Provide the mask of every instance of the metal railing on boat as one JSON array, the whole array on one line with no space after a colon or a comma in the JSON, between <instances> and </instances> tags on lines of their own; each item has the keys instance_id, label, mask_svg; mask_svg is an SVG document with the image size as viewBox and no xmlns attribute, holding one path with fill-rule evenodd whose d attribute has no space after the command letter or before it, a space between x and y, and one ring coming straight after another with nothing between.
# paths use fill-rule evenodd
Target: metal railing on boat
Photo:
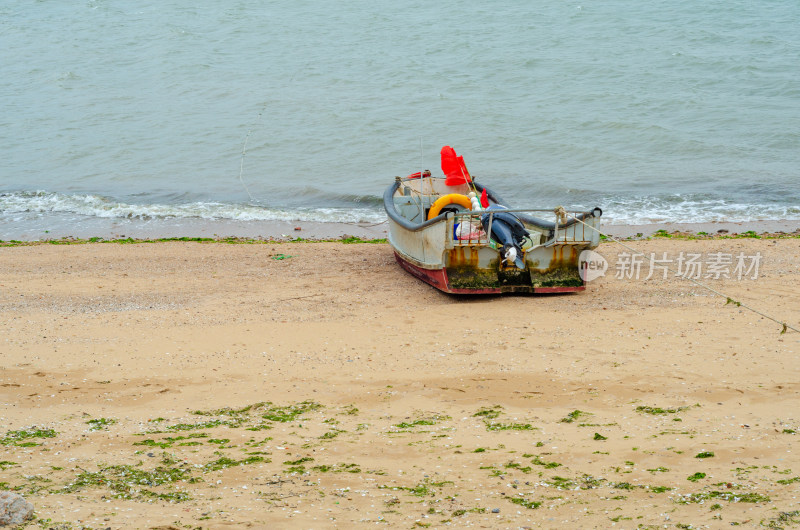
<instances>
[{"instance_id":1,"label":"metal railing on boat","mask_svg":"<svg viewBox=\"0 0 800 530\"><path fill-rule=\"evenodd\" d=\"M473 247L492 246L493 244L487 236L491 231L495 213L511 213L518 214L545 213L554 214L554 210L521 208L510 208L499 210L487 210L476 213L469 211L453 213L447 217L448 246L468 246ZM550 239L543 243L532 241L533 246L550 246L556 244L586 244L591 242L594 235L590 227L583 223L575 223L564 227L560 222L560 215L556 213L553 228L534 227L526 226L528 231L540 234L540 238L547 238L552 233ZM573 218L585 212L566 210L566 214ZM481 217L488 214L489 218L486 230L482 226ZM457 226L460 226L461 236L457 232ZM521 221L526 225L524 215ZM468 227L465 232L464 224Z\"/></svg>"}]
</instances>

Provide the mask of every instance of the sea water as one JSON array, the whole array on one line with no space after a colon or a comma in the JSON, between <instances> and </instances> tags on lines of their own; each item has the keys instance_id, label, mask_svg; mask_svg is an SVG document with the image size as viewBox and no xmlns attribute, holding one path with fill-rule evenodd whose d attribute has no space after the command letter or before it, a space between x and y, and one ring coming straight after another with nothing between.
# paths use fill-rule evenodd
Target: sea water
<instances>
[{"instance_id":1,"label":"sea water","mask_svg":"<svg viewBox=\"0 0 800 530\"><path fill-rule=\"evenodd\" d=\"M439 149L450 144L463 156L471 173L514 206L603 208L607 220L620 223L800 218L800 4L795 0L641 2L630 0L584 1L358 1L336 2L92 0L73 2L5 0L0 9L0 236L55 224L79 227L99 218L136 219L168 224L176 219L247 220L383 221L381 195L394 177L425 169L440 175Z\"/></svg>"}]
</instances>

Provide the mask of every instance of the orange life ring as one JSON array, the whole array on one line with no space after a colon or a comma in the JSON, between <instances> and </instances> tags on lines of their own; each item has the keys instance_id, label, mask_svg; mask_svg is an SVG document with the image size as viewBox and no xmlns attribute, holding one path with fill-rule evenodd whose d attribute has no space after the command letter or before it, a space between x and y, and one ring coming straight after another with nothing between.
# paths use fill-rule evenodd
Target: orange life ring
<instances>
[{"instance_id":1,"label":"orange life ring","mask_svg":"<svg viewBox=\"0 0 800 530\"><path fill-rule=\"evenodd\" d=\"M471 206L472 206L470 198L465 195L452 193L441 197L434 202L429 211L428 220L432 219L439 215L442 208L450 204L457 204L471 211Z\"/></svg>"}]
</instances>

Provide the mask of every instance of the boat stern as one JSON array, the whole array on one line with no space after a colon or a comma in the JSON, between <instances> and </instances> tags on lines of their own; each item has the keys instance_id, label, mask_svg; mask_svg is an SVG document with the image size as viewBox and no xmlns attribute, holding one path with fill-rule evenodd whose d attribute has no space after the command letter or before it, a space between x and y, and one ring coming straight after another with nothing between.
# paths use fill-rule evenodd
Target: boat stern
<instances>
[{"instance_id":1,"label":"boat stern","mask_svg":"<svg viewBox=\"0 0 800 530\"><path fill-rule=\"evenodd\" d=\"M515 292L544 293L569 292L583 291L586 285L580 275L578 259L582 249L574 245L559 245L547 248L540 247L525 253L525 266L522 270L515 265L504 263L498 251L490 247L456 247L447 251L444 271L448 288L443 290L450 292L483 292L492 293Z\"/></svg>"}]
</instances>

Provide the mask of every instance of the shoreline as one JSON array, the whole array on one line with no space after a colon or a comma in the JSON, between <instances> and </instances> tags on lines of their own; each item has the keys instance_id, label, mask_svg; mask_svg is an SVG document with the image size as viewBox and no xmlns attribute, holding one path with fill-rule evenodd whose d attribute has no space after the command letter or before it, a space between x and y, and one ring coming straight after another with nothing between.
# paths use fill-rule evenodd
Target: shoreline
<instances>
[{"instance_id":1,"label":"shoreline","mask_svg":"<svg viewBox=\"0 0 800 530\"><path fill-rule=\"evenodd\" d=\"M104 240L123 239L148 240L186 238L207 238L218 240L233 238L273 241L313 240L326 241L354 237L364 240L385 239L388 234L388 223L353 223L296 221L292 222L282 221L183 220L179 223L154 222L149 220L119 220L99 218L80 224L80 228L71 227L62 229L33 228L22 230L0 226L0 241L42 242L65 239L87 240L91 238L99 238ZM750 232L761 234L779 235L800 234L800 220L756 220L758 221L682 223L666 222L646 224L601 224L601 230L612 236L627 239L647 238L661 231L692 235L725 236Z\"/></svg>"}]
</instances>

